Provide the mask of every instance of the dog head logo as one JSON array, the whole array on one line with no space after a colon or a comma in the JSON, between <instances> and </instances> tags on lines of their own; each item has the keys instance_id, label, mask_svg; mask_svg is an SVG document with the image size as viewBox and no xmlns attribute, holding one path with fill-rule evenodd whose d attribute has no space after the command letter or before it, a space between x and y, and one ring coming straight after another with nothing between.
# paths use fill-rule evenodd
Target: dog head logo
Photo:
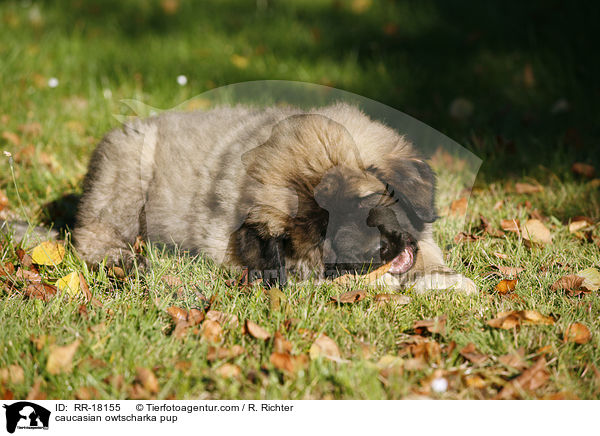
<instances>
[{"instance_id":1,"label":"dog head logo","mask_svg":"<svg viewBox=\"0 0 600 436\"><path fill-rule=\"evenodd\" d=\"M21 401L23 402L17 402L10 405L2 405L6 410L6 428L9 433L14 433L17 428L22 429L48 429L50 416L51 412L43 407L31 402Z\"/></svg>"}]
</instances>

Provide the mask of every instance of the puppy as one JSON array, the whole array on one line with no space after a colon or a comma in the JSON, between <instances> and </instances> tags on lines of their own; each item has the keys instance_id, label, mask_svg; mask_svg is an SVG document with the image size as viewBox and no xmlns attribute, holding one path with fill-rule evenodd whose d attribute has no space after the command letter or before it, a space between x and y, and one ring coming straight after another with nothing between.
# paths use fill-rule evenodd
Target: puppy
<instances>
[{"instance_id":1,"label":"puppy","mask_svg":"<svg viewBox=\"0 0 600 436\"><path fill-rule=\"evenodd\" d=\"M385 263L391 263L390 271L380 280L390 287L411 287L416 291L451 288L468 293L477 292L474 283L446 267L441 252L432 237L432 224L435 220L435 175L410 143L394 130L368 117L355 107L343 103L307 111L291 108L222 107L205 112L169 113L125 124L122 129L111 131L98 145L91 158L73 237L76 249L88 263L133 264L134 256L130 248L137 235L209 257L218 263L247 268L267 281L284 283L288 274L300 279L313 277L319 280L346 271L362 272Z\"/></svg>"}]
</instances>

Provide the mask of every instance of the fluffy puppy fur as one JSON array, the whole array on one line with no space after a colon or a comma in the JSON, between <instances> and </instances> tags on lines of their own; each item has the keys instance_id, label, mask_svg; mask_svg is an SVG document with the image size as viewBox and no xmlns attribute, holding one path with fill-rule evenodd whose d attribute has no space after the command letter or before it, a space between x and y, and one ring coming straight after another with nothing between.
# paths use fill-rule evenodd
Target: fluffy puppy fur
<instances>
[{"instance_id":1,"label":"fluffy puppy fur","mask_svg":"<svg viewBox=\"0 0 600 436\"><path fill-rule=\"evenodd\" d=\"M410 286L417 291L452 288L471 293L477 291L473 282L447 268L432 235L432 223L436 218L434 205L435 175L408 141L387 126L372 120L353 106L338 104L305 112L294 108L274 108L224 107L205 112L170 113L131 122L107 134L92 154L73 237L77 251L88 263L131 264L135 258L130 248L137 235L209 257L219 263L248 268L268 281L286 282L286 272L302 279L312 277L319 279L348 270L358 271L392 261L392 269L380 280L391 287Z\"/></svg>"}]
</instances>

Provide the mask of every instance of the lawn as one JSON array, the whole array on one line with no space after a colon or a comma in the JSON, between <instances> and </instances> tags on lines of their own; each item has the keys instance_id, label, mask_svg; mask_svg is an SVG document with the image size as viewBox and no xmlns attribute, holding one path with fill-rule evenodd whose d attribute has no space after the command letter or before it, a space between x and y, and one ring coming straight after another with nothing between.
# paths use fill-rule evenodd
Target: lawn
<instances>
[{"instance_id":1,"label":"lawn","mask_svg":"<svg viewBox=\"0 0 600 436\"><path fill-rule=\"evenodd\" d=\"M539 2L521 5L426 2L316 1L202 2L137 0L130 2L105 1L7 2L0 3L0 147L13 157L0 156L0 217L59 227L66 240L66 254L58 265L32 267L9 234L0 244L0 297L0 398L16 398L215 398L347 399L446 398L597 398L600 387L600 309L596 290L580 292L584 284L571 284L572 292L551 286L562 277L600 266L599 179L572 172L573 162L600 168L597 146L600 135L598 61L587 33L598 16L597 6ZM289 286L280 293L230 282L237 274L181 253L169 253L151 245L142 249L152 265L146 274L89 271L67 241L90 152L106 130L118 126L117 115L132 115L122 99L133 99L160 109L173 108L204 92L226 84L259 79L297 80L334 86L386 103L434 127L475 153L484 161L472 191L456 178L461 165L442 153L433 160L439 176L437 238L449 265L475 281L481 292L470 298L445 290L417 296L405 289L409 304L380 302L382 290L361 282L349 288L364 291L364 300L338 304L330 298L349 290L333 284ZM27 296L28 282L19 270L37 270L46 284L80 271L94 300L81 291L59 294L46 300ZM512 219L537 220L551 233L551 242L528 244L522 230L497 232ZM521 268L515 288L504 295L495 288L501 281L516 278L496 266ZM498 324L488 324L499 312L519 311ZM194 319L206 310L211 310L210 321ZM179 74L187 77L185 87L176 82ZM252 326L248 320L265 329L269 338ZM427 329L418 322L436 319ZM490 221L486 232L480 215Z\"/></svg>"}]
</instances>

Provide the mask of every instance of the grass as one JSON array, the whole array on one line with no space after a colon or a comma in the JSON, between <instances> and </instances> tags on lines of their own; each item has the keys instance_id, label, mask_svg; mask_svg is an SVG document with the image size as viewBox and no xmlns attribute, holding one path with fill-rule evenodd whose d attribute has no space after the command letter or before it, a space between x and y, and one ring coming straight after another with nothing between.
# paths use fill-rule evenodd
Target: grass
<instances>
[{"instance_id":1,"label":"grass","mask_svg":"<svg viewBox=\"0 0 600 436\"><path fill-rule=\"evenodd\" d=\"M595 293L578 298L550 291L551 284L561 276L600 264L600 248L569 233L567 221L577 214L600 218L598 187L569 173L569 166L577 160L599 165L592 147L598 140L597 63L585 28L599 15L593 6L550 5L532 2L523 10L500 4L457 3L451 8L443 2L373 2L366 11L353 10L351 2L266 2L266 7L246 2L182 2L176 14L166 16L157 1L128 2L3 2L0 6L0 72L3 88L0 98L0 146L15 157L15 178L25 207L20 208L7 159L0 159L0 189L7 194L9 206L0 213L63 228L72 224L73 195L78 195L90 152L104 132L118 124L112 114L128 114L120 99L138 99L153 107L169 108L214 87L250 79L284 79L329 84L390 104L447 133L485 160L469 202L467 222L449 216L436 223L437 237L450 266L476 281L482 292L472 299L448 292L413 296L410 305L376 308L372 297L351 305L330 304L330 297L341 291L330 285L302 285L286 289L288 309L272 309L267 295L258 286L245 291L231 290L224 283L234 273L180 254L149 248L153 266L146 276L132 275L121 281L87 269L69 246L65 260L56 267L40 268L45 279L50 282L72 271L81 271L103 308L88 306L88 316L80 315L80 302L57 298L47 302L22 298L22 283L0 295L0 370L16 364L23 369L23 380L0 377L2 397L85 398L84 388L99 398L133 398L137 367L151 368L158 380L158 392L136 394L164 398L401 398L422 394L438 398L489 398L521 372L501 364L497 357L523 346L528 366L540 356L539 348L546 346L550 380L538 390L521 393L524 398L538 398L560 392L581 398L597 398L600 381L593 367L599 365L600 309ZM217 375L224 361L207 362L208 344L191 331L181 340L171 335L172 323L165 309L173 304L187 309L201 305L196 293L217 297L214 309L255 321L273 334L288 319L296 320L285 334L296 354L308 353L313 339L302 335L300 328L325 333L338 344L344 364L317 358L295 375L283 374L270 363L273 341L262 342L243 334L240 328L224 326L223 346L242 345L247 352L231 361L242 370L238 377L228 378ZM525 220L536 207L546 218L554 238L552 244L529 250L515 234L456 245L454 235L475 229L480 212L498 228L501 218ZM440 356L418 370L390 371L376 366L382 357L401 355L413 333L413 321L447 315L446 333L429 337L443 348ZM485 323L499 311L527 308L557 317L553 326L532 325L515 330L491 329ZM490 263L524 267L515 292L522 300L502 298L491 291L501 277L487 274ZM52 346L68 344L81 339L70 373L51 374L46 367ZM451 171L440 170L440 210L447 208L463 188ZM592 333L591 341L582 345L563 342L564 331L571 322L585 323ZM456 97L467 98L474 106L473 115L463 120L451 118L447 109ZM465 361L457 352L470 341L489 359L479 366ZM521 196L512 190L513 182L533 179L544 185L544 192ZM18 264L14 240L7 236L1 243L0 262ZM160 279L165 274L181 277L186 291L180 296ZM429 381L440 374L451 382L446 393L430 392ZM552 106L561 98L569 102L569 111L553 114ZM466 384L469 374L482 377L482 387ZM190 81L184 88L175 81L183 73ZM60 79L56 89L46 86L50 76ZM47 341L38 348L33 340L45 336ZM505 261L495 258L494 251L509 256ZM368 344L371 356L365 357L362 343Z\"/></svg>"}]
</instances>

